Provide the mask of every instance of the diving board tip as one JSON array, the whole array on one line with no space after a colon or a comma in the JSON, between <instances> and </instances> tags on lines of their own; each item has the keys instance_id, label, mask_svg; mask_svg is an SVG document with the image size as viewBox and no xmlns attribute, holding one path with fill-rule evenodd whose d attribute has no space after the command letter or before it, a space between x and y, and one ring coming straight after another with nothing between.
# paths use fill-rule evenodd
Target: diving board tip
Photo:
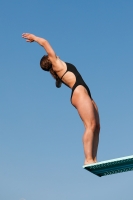
<instances>
[{"instance_id":1,"label":"diving board tip","mask_svg":"<svg viewBox=\"0 0 133 200\"><path fill-rule=\"evenodd\" d=\"M132 171L133 169L133 155L124 157L121 158L113 159L105 161L95 163L87 165L84 165L83 168L100 177L103 176L119 173L123 172Z\"/></svg>"}]
</instances>

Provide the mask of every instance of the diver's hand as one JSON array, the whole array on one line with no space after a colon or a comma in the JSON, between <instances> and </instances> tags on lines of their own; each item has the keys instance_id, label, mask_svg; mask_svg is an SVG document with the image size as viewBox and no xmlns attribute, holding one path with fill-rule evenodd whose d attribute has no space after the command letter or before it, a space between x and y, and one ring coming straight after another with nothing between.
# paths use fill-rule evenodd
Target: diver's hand
<instances>
[{"instance_id":1,"label":"diver's hand","mask_svg":"<svg viewBox=\"0 0 133 200\"><path fill-rule=\"evenodd\" d=\"M22 36L22 38L26 39L26 42L34 42L36 37L35 35L28 33L23 33Z\"/></svg>"}]
</instances>

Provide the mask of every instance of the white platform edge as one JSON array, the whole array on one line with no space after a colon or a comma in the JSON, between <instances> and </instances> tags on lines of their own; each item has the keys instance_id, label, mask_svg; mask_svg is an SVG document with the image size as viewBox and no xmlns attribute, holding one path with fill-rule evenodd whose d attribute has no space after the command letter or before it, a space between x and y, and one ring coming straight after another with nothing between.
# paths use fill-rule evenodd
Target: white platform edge
<instances>
[{"instance_id":1,"label":"white platform edge","mask_svg":"<svg viewBox=\"0 0 133 200\"><path fill-rule=\"evenodd\" d=\"M113 159L112 159L104 161L101 161L96 163L85 165L83 165L83 168L94 166L101 164L110 163L111 162L124 160L133 158L133 155L129 156L119 158Z\"/></svg>"}]
</instances>

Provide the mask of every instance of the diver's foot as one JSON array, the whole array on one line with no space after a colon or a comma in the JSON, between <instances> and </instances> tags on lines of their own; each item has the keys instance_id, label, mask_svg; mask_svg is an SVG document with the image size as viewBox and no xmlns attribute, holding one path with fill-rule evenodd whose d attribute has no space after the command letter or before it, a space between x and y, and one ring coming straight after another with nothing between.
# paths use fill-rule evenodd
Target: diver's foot
<instances>
[{"instance_id":1,"label":"diver's foot","mask_svg":"<svg viewBox=\"0 0 133 200\"><path fill-rule=\"evenodd\" d=\"M89 160L85 160L84 165L87 165L92 164L98 162L95 160L91 159Z\"/></svg>"}]
</instances>

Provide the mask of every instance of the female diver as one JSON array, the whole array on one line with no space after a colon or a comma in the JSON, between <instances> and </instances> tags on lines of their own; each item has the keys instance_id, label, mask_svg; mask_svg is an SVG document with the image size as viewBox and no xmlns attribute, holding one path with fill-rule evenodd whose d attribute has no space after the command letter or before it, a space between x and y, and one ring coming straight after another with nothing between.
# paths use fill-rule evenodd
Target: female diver
<instances>
[{"instance_id":1,"label":"female diver","mask_svg":"<svg viewBox=\"0 0 133 200\"><path fill-rule=\"evenodd\" d=\"M47 53L47 55L42 57L40 61L40 65L43 70L48 71L50 72L52 76L56 79L56 86L59 87L61 86L61 83L63 83L67 86L72 89L71 97L71 101L72 105L76 108L84 124L85 130L83 137L83 142L85 158L84 165L85 165L97 162L96 158L97 154L98 145L99 141L100 123L98 111L96 104L92 98L91 95L90 91L88 87L77 70L75 66L69 63L63 61L57 56L56 55L53 49L47 40L36 36L32 34L28 33L23 33L22 36L28 42L36 42L44 48Z\"/></svg>"}]
</instances>

